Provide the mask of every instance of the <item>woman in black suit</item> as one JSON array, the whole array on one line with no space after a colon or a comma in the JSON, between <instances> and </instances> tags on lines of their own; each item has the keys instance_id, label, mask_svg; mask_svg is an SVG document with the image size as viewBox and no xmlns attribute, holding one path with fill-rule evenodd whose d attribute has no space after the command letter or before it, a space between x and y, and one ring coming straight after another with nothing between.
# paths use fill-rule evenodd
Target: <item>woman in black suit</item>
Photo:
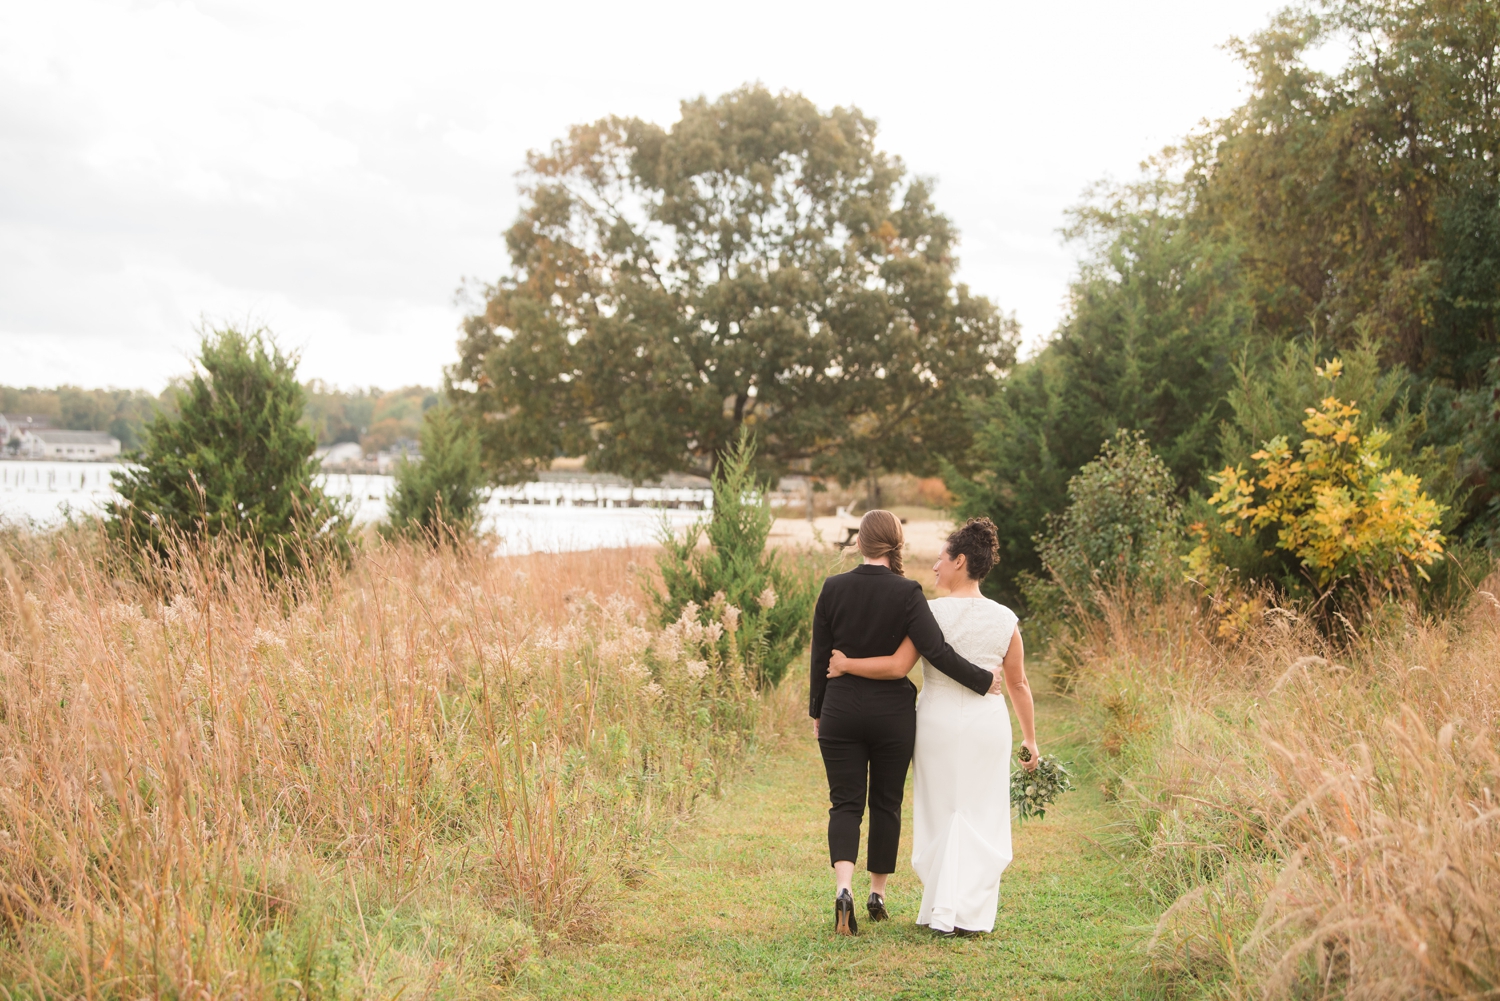
<instances>
[{"instance_id":1,"label":"woman in black suit","mask_svg":"<svg viewBox=\"0 0 1500 1001\"><path fill-rule=\"evenodd\" d=\"M830 788L829 848L836 881L835 929L838 934L857 933L851 886L866 799L872 815L866 863L872 879L868 910L871 920L885 920L884 893L888 875L894 871L899 842L902 799L916 734L915 687L909 679L881 680L845 675L829 680L826 670L835 647L851 658L890 656L909 635L918 652L938 670L979 694L1001 690L1003 675L977 667L956 654L946 642L918 583L902 576L901 551L904 541L899 519L888 511L872 510L862 517L857 542L865 563L851 571L826 578L815 609L811 647L810 708Z\"/></svg>"}]
</instances>

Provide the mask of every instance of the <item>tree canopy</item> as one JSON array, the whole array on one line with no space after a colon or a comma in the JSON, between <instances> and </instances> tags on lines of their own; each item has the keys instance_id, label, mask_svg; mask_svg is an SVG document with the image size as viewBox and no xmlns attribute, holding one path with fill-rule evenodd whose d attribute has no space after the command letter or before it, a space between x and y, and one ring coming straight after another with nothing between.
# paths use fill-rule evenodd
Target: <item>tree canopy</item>
<instances>
[{"instance_id":1,"label":"tree canopy","mask_svg":"<svg viewBox=\"0 0 1500 1001\"><path fill-rule=\"evenodd\" d=\"M1068 234L1087 245L1088 253L1072 286L1069 313L1052 339L1032 358L1016 366L999 391L971 408L976 426L968 463L977 471L966 476L950 465L946 477L964 517L989 516L999 528L1002 562L987 587L1008 600L1019 600L1018 574L1041 574L1042 562L1034 541L1049 515L1068 506L1068 482L1119 430L1143 431L1185 492L1199 485L1206 467L1217 459L1219 422L1229 413L1224 395L1233 384L1235 362L1260 350L1234 247L1191 215L1191 191L1158 175L1135 184L1096 190L1093 200L1075 211Z\"/></svg>"},{"instance_id":2,"label":"tree canopy","mask_svg":"<svg viewBox=\"0 0 1500 1001\"><path fill-rule=\"evenodd\" d=\"M1154 159L1138 182L1096 189L1076 215L1070 232L1088 248L1063 325L1035 357L1016 367L1000 392L978 407L970 475L948 472L963 515L988 515L1004 529L1005 561L992 587L1014 598L1016 574L1041 567L1033 540L1048 512L1063 508L1067 481L1117 429L1141 429L1171 469L1183 494L1204 488L1206 471L1245 460L1264 441L1243 442L1230 397L1246 384L1285 393L1268 405L1292 415L1296 433L1309 405L1298 381L1274 378L1293 344L1309 345L1318 357L1299 361L1300 368L1373 349L1383 372L1379 419L1387 425L1420 428L1391 458L1448 489L1433 456L1455 456L1466 492L1444 528L1480 538L1500 535L1500 362L1500 6L1478 0L1326 0L1288 9L1235 49L1252 76L1245 104ZM1313 55L1329 44L1341 45L1349 58L1336 72L1315 69Z\"/></svg>"},{"instance_id":3,"label":"tree canopy","mask_svg":"<svg viewBox=\"0 0 1500 1001\"><path fill-rule=\"evenodd\" d=\"M1188 184L1198 191L1195 208L1202 218L1244 245L1240 260L1260 325L1284 337L1314 331L1342 349L1369 335L1385 345L1387 357L1417 372L1472 385L1494 353L1500 307L1500 172L1500 7L1484 0L1328 0L1282 13L1267 29L1236 48L1254 77L1250 98L1237 111L1188 143ZM1323 73L1309 65L1309 55L1330 42L1347 47L1349 59L1337 72Z\"/></svg>"},{"instance_id":4,"label":"tree canopy","mask_svg":"<svg viewBox=\"0 0 1500 1001\"><path fill-rule=\"evenodd\" d=\"M965 455L971 424L962 418L965 398L987 396L1015 355L1016 327L989 302L953 281L956 233L932 202L929 183L908 177L900 161L876 148L876 123L854 108L822 111L802 96L748 86L715 99L687 100L672 128L618 116L580 127L527 160L520 217L505 235L513 269L483 291L484 308L466 320L459 361L448 372L452 400L479 429L486 463L499 477L520 477L562 455L585 455L591 468L643 479L674 469L709 468L745 425L755 430L762 461L774 469L799 468L849 481L879 470L932 471L938 455Z\"/></svg>"}]
</instances>

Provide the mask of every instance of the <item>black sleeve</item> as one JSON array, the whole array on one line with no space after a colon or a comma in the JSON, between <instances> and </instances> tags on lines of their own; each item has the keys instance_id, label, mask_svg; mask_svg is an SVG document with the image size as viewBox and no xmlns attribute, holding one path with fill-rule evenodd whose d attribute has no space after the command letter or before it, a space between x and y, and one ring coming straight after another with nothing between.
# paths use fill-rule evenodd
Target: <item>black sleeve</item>
<instances>
[{"instance_id":1,"label":"black sleeve","mask_svg":"<svg viewBox=\"0 0 1500 1001\"><path fill-rule=\"evenodd\" d=\"M811 644L809 714L814 719L820 718L824 692L828 681L827 672L833 646L833 638L826 608L828 585L826 580L816 604L814 613Z\"/></svg>"},{"instance_id":2,"label":"black sleeve","mask_svg":"<svg viewBox=\"0 0 1500 1001\"><path fill-rule=\"evenodd\" d=\"M907 611L907 633L918 651L934 667L960 684L982 695L987 694L994 680L994 673L976 666L957 654L946 641L920 588L911 587Z\"/></svg>"}]
</instances>

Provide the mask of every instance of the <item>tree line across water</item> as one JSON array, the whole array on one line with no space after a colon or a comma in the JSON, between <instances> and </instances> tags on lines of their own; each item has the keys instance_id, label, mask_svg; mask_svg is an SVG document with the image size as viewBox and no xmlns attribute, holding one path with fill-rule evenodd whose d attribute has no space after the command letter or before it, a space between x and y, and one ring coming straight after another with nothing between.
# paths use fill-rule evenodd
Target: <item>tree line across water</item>
<instances>
[{"instance_id":1,"label":"tree line across water","mask_svg":"<svg viewBox=\"0 0 1500 1001\"><path fill-rule=\"evenodd\" d=\"M348 442L359 443L367 454L387 450L400 441L419 438L422 414L442 400L438 389L413 385L386 392L374 386L343 389L316 378L302 383L304 402L303 419L319 447ZM175 379L156 396L144 390L84 388L66 385L53 388L0 386L0 413L30 415L44 419L57 429L104 431L121 440L123 450L133 451L143 444L145 427L157 413L176 414L188 379Z\"/></svg>"}]
</instances>

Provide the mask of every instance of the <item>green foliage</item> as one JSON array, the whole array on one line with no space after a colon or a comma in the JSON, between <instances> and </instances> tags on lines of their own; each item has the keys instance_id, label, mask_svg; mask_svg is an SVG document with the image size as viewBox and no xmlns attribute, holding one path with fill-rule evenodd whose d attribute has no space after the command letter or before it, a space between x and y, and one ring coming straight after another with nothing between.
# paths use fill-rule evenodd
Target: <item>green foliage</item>
<instances>
[{"instance_id":1,"label":"green foliage","mask_svg":"<svg viewBox=\"0 0 1500 1001\"><path fill-rule=\"evenodd\" d=\"M1243 249L1237 268L1253 300L1256 328L1282 340L1305 336L1309 328L1345 356L1362 345L1378 344L1382 362L1423 396L1428 421L1418 439L1446 459L1456 446L1466 495L1455 496L1447 529L1481 542L1494 539L1500 471L1488 422L1493 406L1492 361L1500 350L1500 106L1500 6L1478 2L1328 0L1286 12L1239 49L1254 78L1250 99L1232 115L1189 141L1186 183L1195 189L1194 213L1200 224L1230 234ZM1318 72L1306 57L1329 41L1344 46L1351 57L1336 73ZM1372 408L1372 399L1343 390L1370 419L1383 419L1395 439L1389 452L1404 466L1401 430ZM1302 410L1316 399L1302 403L1291 426L1254 438L1254 445L1280 434L1297 435ZM1232 464L1248 455L1248 449L1223 457ZM1428 488L1448 489L1424 474Z\"/></svg>"},{"instance_id":2,"label":"green foliage","mask_svg":"<svg viewBox=\"0 0 1500 1001\"><path fill-rule=\"evenodd\" d=\"M810 635L812 610L816 597L812 576L804 567L765 547L774 517L754 476L755 440L744 430L720 459L713 479L713 512L707 526L707 548L699 548L703 525L695 525L679 540L669 531L663 531L663 553L657 558L665 591L653 594L658 621L665 627L687 615L708 624L722 618L725 604L737 610L740 628L737 633L741 654L762 687L774 687L784 676L788 663L802 651ZM723 642L730 642L733 630L725 630Z\"/></svg>"},{"instance_id":3,"label":"green foliage","mask_svg":"<svg viewBox=\"0 0 1500 1001\"><path fill-rule=\"evenodd\" d=\"M375 404L381 393L374 387L344 391L315 378L304 384L306 402L305 419L319 446L359 442L372 423Z\"/></svg>"},{"instance_id":4,"label":"green foliage","mask_svg":"<svg viewBox=\"0 0 1500 1001\"><path fill-rule=\"evenodd\" d=\"M1500 344L1500 184L1495 178L1476 177L1444 194L1439 204L1436 219L1440 234L1438 244L1443 280L1437 291L1438 299L1432 319L1429 350L1431 374L1453 385L1471 388L1485 379L1486 368L1496 362L1496 346Z\"/></svg>"},{"instance_id":5,"label":"green foliage","mask_svg":"<svg viewBox=\"0 0 1500 1001\"><path fill-rule=\"evenodd\" d=\"M852 108L822 112L804 97L755 87L682 103L680 120L669 129L635 119L611 118L580 127L527 161L520 218L506 235L513 271L483 291L485 309L467 319L458 363L448 371L454 401L481 432L487 467L505 477L522 477L560 455L586 455L589 467L641 480L667 471L709 467L746 426L755 430L766 468L779 471L794 463L849 483L881 470L931 473L938 454L962 455L970 438L962 401L989 393L1014 356L1016 325L954 280L956 233L932 203L928 186L875 146L875 122Z\"/></svg>"},{"instance_id":6,"label":"green foliage","mask_svg":"<svg viewBox=\"0 0 1500 1001\"><path fill-rule=\"evenodd\" d=\"M1244 463L1264 442L1278 436L1300 437L1308 410L1325 397L1331 385L1319 372L1332 358L1332 345L1319 338L1302 338L1281 344L1258 365L1242 364L1236 367L1235 382L1226 397L1230 413L1221 426L1219 452L1224 464ZM1382 367L1379 345L1366 338L1340 353L1339 392L1344 397L1359 404L1366 422L1380 422L1392 437L1388 449L1403 460L1419 451L1427 428L1427 415L1421 399L1413 399L1415 382L1402 366ZM1424 474L1436 474L1440 463L1430 455L1422 460Z\"/></svg>"},{"instance_id":7,"label":"green foliage","mask_svg":"<svg viewBox=\"0 0 1500 1001\"><path fill-rule=\"evenodd\" d=\"M1452 508L1459 486L1453 474L1461 452L1460 446L1436 447L1429 427L1427 398L1413 400L1413 379L1400 365L1382 369L1378 347L1366 339L1342 353L1336 369L1339 399L1357 407L1348 433L1367 443L1378 436L1381 459L1419 478L1426 496L1443 509ZM1303 442L1308 436L1307 420L1333 392L1332 383L1321 374L1328 371L1328 345L1313 338L1285 344L1266 362L1255 368L1243 366L1238 370L1238 382L1227 398L1232 413L1221 429L1221 460L1224 468L1249 470L1264 461L1255 457L1271 442ZM1208 581L1220 566L1232 570L1241 581L1269 583L1296 595L1321 589L1316 570L1310 579L1303 555L1278 543L1280 528L1268 521L1238 532L1229 531L1216 504L1197 498L1188 507L1201 545L1191 571L1201 580ZM1451 530L1453 514L1433 527Z\"/></svg>"},{"instance_id":8,"label":"green foliage","mask_svg":"<svg viewBox=\"0 0 1500 1001\"><path fill-rule=\"evenodd\" d=\"M419 438L423 414L440 403L441 397L435 390L420 386L409 386L388 393L374 387L343 391L320 380L312 380L304 385L306 396L306 420L320 446L349 442L358 442L366 453L388 450L402 440L414 440Z\"/></svg>"},{"instance_id":9,"label":"green foliage","mask_svg":"<svg viewBox=\"0 0 1500 1001\"><path fill-rule=\"evenodd\" d=\"M1042 559L1033 542L1049 515L1067 505L1067 484L1095 455L1100 442L1123 429L1139 429L1154 442L1182 490L1198 485L1203 470L1216 460L1215 426L1227 411L1223 396L1233 383L1233 358L1250 343L1250 314L1237 274L1235 249L1217 233L1192 223L1190 191L1159 176L1118 190L1099 188L1092 203L1075 211L1071 236L1086 241L1091 253L1072 289L1071 312L1055 338L1034 358L1015 367L1000 392L972 409L977 425L968 461L979 472L966 477L950 465L944 476L957 498L960 517L989 516L1001 530L1001 564L986 588L1014 601L1022 575L1042 575Z\"/></svg>"},{"instance_id":10,"label":"green foliage","mask_svg":"<svg viewBox=\"0 0 1500 1001\"><path fill-rule=\"evenodd\" d=\"M478 435L463 423L450 407L437 407L426 412L420 432L421 458L415 461L403 457L396 465L394 489L388 500L389 521L386 532L437 541L447 537L468 535L476 525L485 496L485 475L481 467Z\"/></svg>"},{"instance_id":11,"label":"green foliage","mask_svg":"<svg viewBox=\"0 0 1500 1001\"><path fill-rule=\"evenodd\" d=\"M1378 395L1344 393L1393 434L1387 453L1452 511L1444 530L1486 540L1500 534L1500 453L1490 364L1500 346L1500 101L1500 6L1476 2L1325 0L1291 8L1237 49L1251 75L1251 94L1239 109L1162 154L1138 183L1098 191L1075 215L1071 233L1091 248L1073 288L1070 314L1052 341L1010 375L1000 392L973 406L976 427L967 474L944 470L962 516L988 515L1002 529L1002 569L991 588L1013 599L1019 577L1042 573L1033 541L1048 512L1063 508L1068 479L1117 428L1140 428L1156 444L1184 494L1207 487L1205 472L1241 462L1280 433L1295 441L1314 394L1264 391L1265 382L1290 382L1279 346L1301 342L1327 345L1343 354L1353 381L1358 350L1371 358L1358 377ZM1279 558L1247 546L1232 562L1265 579L1288 579ZM1308 56L1331 42L1350 54L1343 68L1327 74L1311 67ZM1197 518L1216 520L1200 501L1189 501ZM1456 463L1465 494L1452 495ZM1309 365L1297 368L1295 380L1311 381ZM1231 432L1216 436L1215 427L1227 418Z\"/></svg>"},{"instance_id":12,"label":"green foliage","mask_svg":"<svg viewBox=\"0 0 1500 1001\"><path fill-rule=\"evenodd\" d=\"M107 506L109 535L135 550L167 555L178 540L231 534L260 550L271 573L284 573L312 550L347 550L350 516L315 484L314 438L303 424L304 392L295 377L296 358L282 353L268 333L224 327L210 331L202 339L198 366L178 398L178 416L158 415L145 429L145 443L132 466L113 475L120 498Z\"/></svg>"},{"instance_id":13,"label":"green foliage","mask_svg":"<svg viewBox=\"0 0 1500 1001\"><path fill-rule=\"evenodd\" d=\"M1240 265L1255 300L1257 325L1283 337L1311 328L1332 338L1340 350L1371 336L1383 344L1388 358L1424 375L1472 385L1495 350L1495 318L1500 315L1491 245L1484 238L1493 225L1500 136L1500 9L1493 3L1436 0L1327 0L1288 10L1237 49L1253 76L1250 99L1192 143L1194 164L1188 173L1204 222L1233 233L1245 248ZM1307 56L1331 41L1347 49L1350 58L1340 70L1328 74L1310 67Z\"/></svg>"},{"instance_id":14,"label":"green foliage","mask_svg":"<svg viewBox=\"0 0 1500 1001\"><path fill-rule=\"evenodd\" d=\"M1451 503L1455 509L1447 527L1450 533L1463 535L1471 545L1500 551L1500 358L1489 363L1485 382L1471 390L1455 391L1439 384L1428 388L1427 427L1418 440L1422 446L1453 455L1458 489Z\"/></svg>"},{"instance_id":15,"label":"green foliage","mask_svg":"<svg viewBox=\"0 0 1500 1001\"><path fill-rule=\"evenodd\" d=\"M1062 513L1047 516L1045 530L1035 542L1048 578L1023 581L1028 602L1037 612L1056 614L1064 604L1071 608L1092 608L1094 592L1100 588L1148 588L1155 592L1180 575L1179 552L1182 537L1180 509L1171 472L1140 432L1122 431L1103 443L1098 456L1068 482L1069 504Z\"/></svg>"}]
</instances>

